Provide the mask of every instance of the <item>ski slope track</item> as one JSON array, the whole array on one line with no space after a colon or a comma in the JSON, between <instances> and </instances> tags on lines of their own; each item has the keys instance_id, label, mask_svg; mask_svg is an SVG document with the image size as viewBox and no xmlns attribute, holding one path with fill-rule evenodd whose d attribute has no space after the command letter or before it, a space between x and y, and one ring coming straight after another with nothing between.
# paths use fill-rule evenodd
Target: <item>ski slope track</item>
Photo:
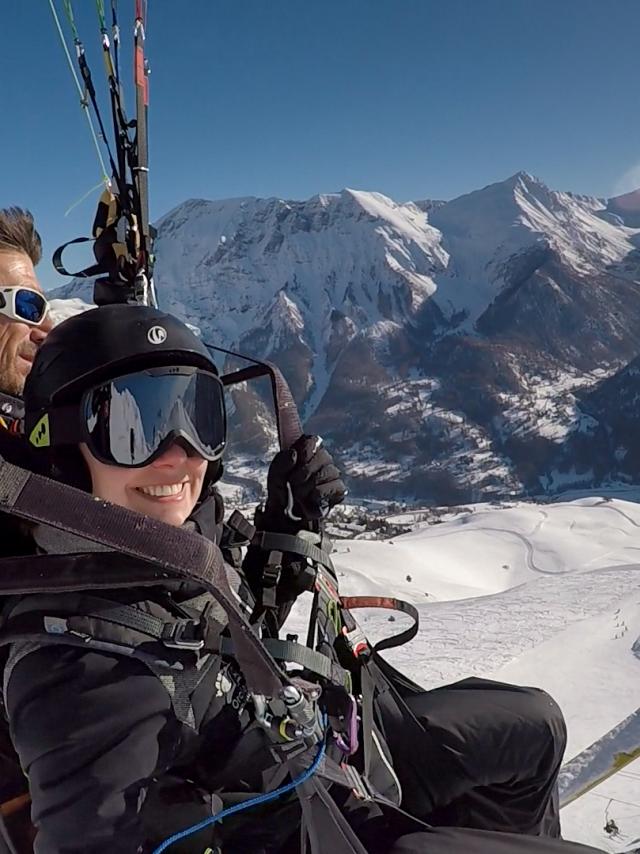
<instances>
[{"instance_id":1,"label":"ski slope track","mask_svg":"<svg viewBox=\"0 0 640 854\"><path fill-rule=\"evenodd\" d=\"M185 201L158 221L156 281L162 304L200 329L206 341L277 362L283 370L310 429L322 433L338 454L352 494L454 503L550 492L636 478L640 464L631 442L640 414L633 373L623 371L638 356L637 331L640 324L640 195L604 200L557 191L523 171L512 177L447 202L398 202L379 193L348 189L300 201L252 198ZM235 392L234 432L245 451L263 454L273 441L274 429L260 396L243 387ZM87 298L92 283L76 281L56 292L59 297ZM610 405L618 399L627 402L622 422Z\"/></svg>"}]
</instances>

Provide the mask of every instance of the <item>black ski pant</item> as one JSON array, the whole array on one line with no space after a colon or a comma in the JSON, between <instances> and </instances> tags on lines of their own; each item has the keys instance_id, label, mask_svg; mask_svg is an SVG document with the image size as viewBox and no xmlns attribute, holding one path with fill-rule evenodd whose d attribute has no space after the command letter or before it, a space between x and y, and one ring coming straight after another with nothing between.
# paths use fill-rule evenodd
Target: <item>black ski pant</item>
<instances>
[{"instance_id":1,"label":"black ski pant","mask_svg":"<svg viewBox=\"0 0 640 854\"><path fill-rule=\"evenodd\" d=\"M431 825L442 827L473 828L534 836L560 837L560 825L556 782L566 743L566 729L563 715L554 700L542 690L473 678L404 698L421 726L423 744L412 744L413 766L418 768L418 775L404 791L402 808Z\"/></svg>"}]
</instances>

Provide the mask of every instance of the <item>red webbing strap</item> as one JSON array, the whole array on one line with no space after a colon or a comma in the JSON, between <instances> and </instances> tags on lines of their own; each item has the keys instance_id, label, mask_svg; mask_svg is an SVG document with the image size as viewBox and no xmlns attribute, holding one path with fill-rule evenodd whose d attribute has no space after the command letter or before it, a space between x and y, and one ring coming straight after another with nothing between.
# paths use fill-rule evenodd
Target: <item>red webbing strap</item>
<instances>
[{"instance_id":1,"label":"red webbing strap","mask_svg":"<svg viewBox=\"0 0 640 854\"><path fill-rule=\"evenodd\" d=\"M153 564L172 576L197 581L211 593L227 613L237 659L250 691L271 697L278 696L287 679L276 663L266 651L244 617L228 583L221 552L217 546L198 534L165 524L140 514L95 498L81 491L32 473L2 460L0 464L0 509L30 521L44 524L70 532L125 555Z\"/></svg>"},{"instance_id":2,"label":"red webbing strap","mask_svg":"<svg viewBox=\"0 0 640 854\"><path fill-rule=\"evenodd\" d=\"M372 596L354 596L352 597L341 597L340 601L343 608L349 611L364 608L373 608L399 611L408 615L414 620L413 626L402 632L380 641L372 649L376 652L404 645L415 637L419 628L419 614L414 605L392 597Z\"/></svg>"}]
</instances>

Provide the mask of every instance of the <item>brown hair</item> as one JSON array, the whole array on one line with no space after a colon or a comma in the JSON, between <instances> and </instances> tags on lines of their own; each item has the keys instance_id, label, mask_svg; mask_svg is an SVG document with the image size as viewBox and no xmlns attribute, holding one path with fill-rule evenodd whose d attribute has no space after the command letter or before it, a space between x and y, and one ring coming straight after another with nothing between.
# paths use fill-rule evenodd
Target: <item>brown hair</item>
<instances>
[{"instance_id":1,"label":"brown hair","mask_svg":"<svg viewBox=\"0 0 640 854\"><path fill-rule=\"evenodd\" d=\"M9 250L20 251L28 255L34 266L40 261L42 253L42 245L40 236L35 227L32 214L27 210L16 207L0 208L0 252Z\"/></svg>"}]
</instances>

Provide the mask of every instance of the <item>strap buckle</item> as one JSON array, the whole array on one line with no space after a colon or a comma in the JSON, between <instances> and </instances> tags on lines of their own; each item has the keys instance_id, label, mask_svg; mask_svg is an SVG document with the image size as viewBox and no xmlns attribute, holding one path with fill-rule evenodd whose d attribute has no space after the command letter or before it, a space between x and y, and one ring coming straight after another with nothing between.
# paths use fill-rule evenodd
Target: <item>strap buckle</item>
<instances>
[{"instance_id":1,"label":"strap buckle","mask_svg":"<svg viewBox=\"0 0 640 854\"><path fill-rule=\"evenodd\" d=\"M245 518L241 512L235 509L227 521L227 526L234 534L238 535L239 540L238 543L243 545L251 542L256 534L256 528ZM233 545L237 544L234 539Z\"/></svg>"},{"instance_id":2,"label":"strap buckle","mask_svg":"<svg viewBox=\"0 0 640 854\"><path fill-rule=\"evenodd\" d=\"M281 551L272 551L269 556L269 561L264 567L262 573L262 599L261 603L263 607L272 609L276 608L277 602L277 588L282 571L282 564L283 556Z\"/></svg>"},{"instance_id":3,"label":"strap buckle","mask_svg":"<svg viewBox=\"0 0 640 854\"><path fill-rule=\"evenodd\" d=\"M371 653L371 648L368 640L362 629L355 623L355 629L350 631L343 625L342 634L348 647L356 659L367 658Z\"/></svg>"},{"instance_id":4,"label":"strap buckle","mask_svg":"<svg viewBox=\"0 0 640 854\"><path fill-rule=\"evenodd\" d=\"M200 621L196 621L191 619L186 619L164 624L161 641L164 645L171 648L194 650L199 650L203 649L205 643L204 638L195 636L201 633Z\"/></svg>"},{"instance_id":5,"label":"strap buckle","mask_svg":"<svg viewBox=\"0 0 640 854\"><path fill-rule=\"evenodd\" d=\"M264 567L262 575L263 586L267 588L272 588L276 587L279 581L282 569L281 562L275 562L273 563L269 563Z\"/></svg>"},{"instance_id":6,"label":"strap buckle","mask_svg":"<svg viewBox=\"0 0 640 854\"><path fill-rule=\"evenodd\" d=\"M356 768L344 762L340 766L345 775L347 784L349 785L353 794L358 800L365 801L370 801L375 797L375 793L367 778L359 773Z\"/></svg>"},{"instance_id":7,"label":"strap buckle","mask_svg":"<svg viewBox=\"0 0 640 854\"><path fill-rule=\"evenodd\" d=\"M287 763L296 758L306 753L309 749L309 745L301 737L294 740L274 743L269 746L270 753L278 764Z\"/></svg>"}]
</instances>

